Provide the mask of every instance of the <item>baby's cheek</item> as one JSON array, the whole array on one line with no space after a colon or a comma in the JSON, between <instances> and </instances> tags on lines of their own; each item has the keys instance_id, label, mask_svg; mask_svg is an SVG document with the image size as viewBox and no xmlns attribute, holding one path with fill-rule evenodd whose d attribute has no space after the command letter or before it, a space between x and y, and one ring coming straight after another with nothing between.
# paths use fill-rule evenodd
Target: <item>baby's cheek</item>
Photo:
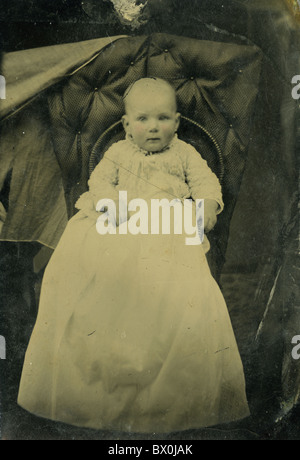
<instances>
[{"instance_id":1,"label":"baby's cheek","mask_svg":"<svg viewBox=\"0 0 300 460\"><path fill-rule=\"evenodd\" d=\"M134 132L135 136L142 136L144 134L145 130L144 126L139 124L134 126Z\"/></svg>"},{"instance_id":2,"label":"baby's cheek","mask_svg":"<svg viewBox=\"0 0 300 460\"><path fill-rule=\"evenodd\" d=\"M164 135L168 137L172 137L173 136L175 132L175 127L174 130L172 125L172 127L168 125L164 126L162 126L162 131Z\"/></svg>"},{"instance_id":3,"label":"baby's cheek","mask_svg":"<svg viewBox=\"0 0 300 460\"><path fill-rule=\"evenodd\" d=\"M140 134L144 132L145 130L143 126L142 125L138 125L136 128L136 132Z\"/></svg>"}]
</instances>

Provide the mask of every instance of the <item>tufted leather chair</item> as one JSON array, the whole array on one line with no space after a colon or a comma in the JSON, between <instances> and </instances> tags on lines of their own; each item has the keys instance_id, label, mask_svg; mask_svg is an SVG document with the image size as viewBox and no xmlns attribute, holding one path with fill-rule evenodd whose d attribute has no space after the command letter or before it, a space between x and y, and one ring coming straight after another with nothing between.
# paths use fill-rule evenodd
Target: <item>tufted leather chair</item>
<instances>
[{"instance_id":1,"label":"tufted leather chair","mask_svg":"<svg viewBox=\"0 0 300 460\"><path fill-rule=\"evenodd\" d=\"M92 169L112 142L125 136L119 122L124 112L123 95L127 87L137 79L148 76L164 78L172 84L177 94L179 110L183 116L178 136L194 145L219 177L222 183L225 207L214 230L209 235L212 248L209 254L211 268L217 278L224 261L230 222L236 201L245 165L247 148L260 77L261 57L259 49L254 46L200 40L164 34L154 34L149 36L124 37L104 48L101 53L52 90L48 98L52 125L52 136L57 159L61 169L69 218L75 213L74 205L79 195L87 190L87 182Z\"/></svg>"}]
</instances>

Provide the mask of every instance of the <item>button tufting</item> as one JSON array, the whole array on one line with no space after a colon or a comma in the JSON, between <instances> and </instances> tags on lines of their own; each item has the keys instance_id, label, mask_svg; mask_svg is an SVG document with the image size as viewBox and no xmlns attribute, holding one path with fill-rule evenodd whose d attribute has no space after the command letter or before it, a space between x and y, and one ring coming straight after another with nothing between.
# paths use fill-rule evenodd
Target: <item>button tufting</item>
<instances>
[{"instance_id":1,"label":"button tufting","mask_svg":"<svg viewBox=\"0 0 300 460\"><path fill-rule=\"evenodd\" d=\"M167 53L170 51L167 49L165 49L164 52Z\"/></svg>"}]
</instances>

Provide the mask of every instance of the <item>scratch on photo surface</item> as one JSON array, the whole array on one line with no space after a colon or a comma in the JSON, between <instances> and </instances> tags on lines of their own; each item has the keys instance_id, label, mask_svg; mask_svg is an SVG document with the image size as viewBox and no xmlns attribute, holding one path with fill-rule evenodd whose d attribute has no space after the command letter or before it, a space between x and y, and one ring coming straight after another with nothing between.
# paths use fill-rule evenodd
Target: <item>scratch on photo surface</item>
<instances>
[{"instance_id":1,"label":"scratch on photo surface","mask_svg":"<svg viewBox=\"0 0 300 460\"><path fill-rule=\"evenodd\" d=\"M281 270L282 267L280 267L278 271L273 285L271 290L266 308L264 314L257 331L256 335L255 340L257 340L260 334L264 324L264 322L269 310L277 285L277 284Z\"/></svg>"},{"instance_id":2,"label":"scratch on photo surface","mask_svg":"<svg viewBox=\"0 0 300 460\"><path fill-rule=\"evenodd\" d=\"M230 349L230 347L229 347L222 349L215 352L215 354L218 354L219 353Z\"/></svg>"}]
</instances>

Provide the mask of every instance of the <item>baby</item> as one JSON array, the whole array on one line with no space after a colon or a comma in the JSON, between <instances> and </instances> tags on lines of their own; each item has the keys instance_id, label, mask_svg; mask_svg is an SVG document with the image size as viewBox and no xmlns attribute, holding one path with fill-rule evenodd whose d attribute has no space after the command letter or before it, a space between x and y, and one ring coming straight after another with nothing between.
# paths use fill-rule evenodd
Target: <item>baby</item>
<instances>
[{"instance_id":1,"label":"baby","mask_svg":"<svg viewBox=\"0 0 300 460\"><path fill-rule=\"evenodd\" d=\"M165 152L173 141L180 123L180 115L177 111L176 93L172 86L164 80L156 78L144 78L139 80L129 87L124 96L125 108L125 114L122 118L124 128L127 135L127 140L129 140L143 151L146 156ZM203 160L201 161L202 175L206 170L211 182L215 180L216 193L220 196L218 200L210 198L206 198L204 202L204 228L207 233L213 228L217 220L217 215L223 209L223 204L221 200L220 189L217 179L213 177L211 172ZM119 211L118 207L120 203L116 199L117 207L115 214L116 222L118 226ZM102 230L105 217L101 217L98 222ZM106 211L108 208L95 205L98 211ZM118 144L120 150L126 147L126 142ZM80 200L76 205L81 209ZM184 144L181 140L181 150ZM179 159L174 157L175 162ZM202 160L199 154L199 160ZM105 155L104 159L108 159ZM206 194L210 191L205 191Z\"/></svg>"},{"instance_id":2,"label":"baby","mask_svg":"<svg viewBox=\"0 0 300 460\"><path fill-rule=\"evenodd\" d=\"M102 198L108 198L117 202L120 192L125 190L129 198L169 198L205 200L205 227L208 232L215 224L217 215L223 207L220 183L198 152L190 145L178 139L176 133L180 119L176 106L175 91L164 80L147 78L138 81L130 87L125 96L126 113L122 118L127 138L112 145L91 175L88 191L80 197L76 205L79 211L70 221L46 269L42 286L38 318L26 353L18 400L22 407L37 415L77 426L131 432L163 433L215 425L240 419L249 415L243 369L226 305L220 290L209 270L203 245L193 247L182 244L183 234L130 234L98 235L95 225L100 216L96 206Z\"/></svg>"},{"instance_id":3,"label":"baby","mask_svg":"<svg viewBox=\"0 0 300 460\"><path fill-rule=\"evenodd\" d=\"M153 153L162 151L169 145L178 129L180 121L180 115L177 111L177 104L175 91L171 85L162 79L141 79L134 84L124 96L126 113L123 117L123 126L128 136L141 148ZM218 211L220 211L220 206L218 202L212 199L205 199L204 206L204 228L207 233L216 225Z\"/></svg>"}]
</instances>

